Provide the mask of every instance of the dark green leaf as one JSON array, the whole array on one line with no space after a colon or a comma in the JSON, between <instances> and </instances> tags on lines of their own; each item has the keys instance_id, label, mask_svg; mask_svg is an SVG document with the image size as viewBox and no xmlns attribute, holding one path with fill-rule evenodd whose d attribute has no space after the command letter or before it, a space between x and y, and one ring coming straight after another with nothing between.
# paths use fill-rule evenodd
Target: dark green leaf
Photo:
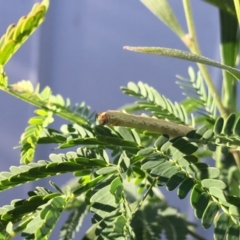
<instances>
[{"instance_id":1,"label":"dark green leaf","mask_svg":"<svg viewBox=\"0 0 240 240\"><path fill-rule=\"evenodd\" d=\"M195 185L192 191L190 198L190 202L193 208L196 208L199 203L199 200L201 195L203 191L201 185L199 184L195 184Z\"/></svg>"},{"instance_id":2,"label":"dark green leaf","mask_svg":"<svg viewBox=\"0 0 240 240\"><path fill-rule=\"evenodd\" d=\"M196 204L195 212L195 216L199 219L201 219L203 214L205 210L208 205L210 198L209 194L205 192L203 192L199 198L198 202Z\"/></svg>"},{"instance_id":3,"label":"dark green leaf","mask_svg":"<svg viewBox=\"0 0 240 240\"><path fill-rule=\"evenodd\" d=\"M154 144L155 148L156 147L159 151L163 145L163 143L164 145L167 141L168 143L169 137L168 135L161 135L156 141Z\"/></svg>"},{"instance_id":4,"label":"dark green leaf","mask_svg":"<svg viewBox=\"0 0 240 240\"><path fill-rule=\"evenodd\" d=\"M153 153L154 149L153 147L150 147L142 149L137 152L137 155L144 156L151 155L149 154Z\"/></svg>"},{"instance_id":5,"label":"dark green leaf","mask_svg":"<svg viewBox=\"0 0 240 240\"><path fill-rule=\"evenodd\" d=\"M205 126L203 126L198 129L197 130L195 133L194 138L198 139L202 138L204 134L208 131L208 127L204 125Z\"/></svg>"},{"instance_id":6,"label":"dark green leaf","mask_svg":"<svg viewBox=\"0 0 240 240\"><path fill-rule=\"evenodd\" d=\"M151 169L151 174L157 176L161 176L163 173L164 172L168 169L174 166L173 162L169 161L167 161L157 166L152 170Z\"/></svg>"},{"instance_id":7,"label":"dark green leaf","mask_svg":"<svg viewBox=\"0 0 240 240\"><path fill-rule=\"evenodd\" d=\"M195 184L194 179L192 178L188 178L184 180L180 185L177 193L180 199L184 199L187 195L190 190L192 189Z\"/></svg>"},{"instance_id":8,"label":"dark green leaf","mask_svg":"<svg viewBox=\"0 0 240 240\"><path fill-rule=\"evenodd\" d=\"M208 205L203 214L201 222L203 227L206 229L207 229L212 225L214 218L219 210L219 205L215 202L210 201Z\"/></svg>"},{"instance_id":9,"label":"dark green leaf","mask_svg":"<svg viewBox=\"0 0 240 240\"><path fill-rule=\"evenodd\" d=\"M214 127L214 133L217 135L221 134L223 127L224 123L224 119L221 117L219 117L216 121Z\"/></svg>"},{"instance_id":10,"label":"dark green leaf","mask_svg":"<svg viewBox=\"0 0 240 240\"><path fill-rule=\"evenodd\" d=\"M168 181L166 186L169 192L170 191L171 191L175 189L186 177L186 173L182 171L180 171L178 172L172 176L171 177Z\"/></svg>"},{"instance_id":11,"label":"dark green leaf","mask_svg":"<svg viewBox=\"0 0 240 240\"><path fill-rule=\"evenodd\" d=\"M232 134L232 130L235 122L236 116L233 112L231 115L229 115L225 122L223 129L223 134L227 135L231 135Z\"/></svg>"}]
</instances>

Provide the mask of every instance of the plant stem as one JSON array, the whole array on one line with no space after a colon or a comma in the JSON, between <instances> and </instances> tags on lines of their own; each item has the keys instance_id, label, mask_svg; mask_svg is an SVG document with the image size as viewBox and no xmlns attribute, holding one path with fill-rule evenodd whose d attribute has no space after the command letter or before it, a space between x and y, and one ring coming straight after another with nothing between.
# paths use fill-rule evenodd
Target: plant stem
<instances>
[{"instance_id":1,"label":"plant stem","mask_svg":"<svg viewBox=\"0 0 240 240\"><path fill-rule=\"evenodd\" d=\"M195 239L200 240L207 240L193 231L191 229L187 228L188 234L194 237Z\"/></svg>"},{"instance_id":2,"label":"plant stem","mask_svg":"<svg viewBox=\"0 0 240 240\"><path fill-rule=\"evenodd\" d=\"M0 85L0 90L1 90L19 99L37 107L53 111L55 115L56 115L62 118L71 122L75 122L81 125L85 124L88 122L87 121L74 112L67 108L53 103L37 99L34 99L34 92L31 97L28 95L24 96L24 93L19 93L8 88L1 86ZM54 110L52 107L54 106L56 105L56 109Z\"/></svg>"},{"instance_id":3,"label":"plant stem","mask_svg":"<svg viewBox=\"0 0 240 240\"><path fill-rule=\"evenodd\" d=\"M158 179L158 177L154 178L154 179L150 186L145 193L143 197L139 203L136 207L134 211L133 210L133 214L137 212L137 211L141 206L148 195L150 191L154 186Z\"/></svg>"},{"instance_id":4,"label":"plant stem","mask_svg":"<svg viewBox=\"0 0 240 240\"><path fill-rule=\"evenodd\" d=\"M190 41L189 40L187 46L193 54L201 55L201 52L199 47L198 44L193 18L190 4L190 0L183 0L183 5L185 13L188 28ZM221 99L214 85L206 66L198 63L197 64L204 79L208 87L215 99L216 104L221 115L225 118L227 115L227 113L221 101ZM186 43L186 41L183 42Z\"/></svg>"}]
</instances>

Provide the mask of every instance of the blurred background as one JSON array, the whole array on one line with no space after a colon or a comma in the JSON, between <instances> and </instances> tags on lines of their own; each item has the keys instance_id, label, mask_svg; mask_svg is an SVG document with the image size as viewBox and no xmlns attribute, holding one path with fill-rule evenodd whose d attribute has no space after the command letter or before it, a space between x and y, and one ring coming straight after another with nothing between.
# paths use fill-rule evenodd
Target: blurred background
<instances>
[{"instance_id":1,"label":"blurred background","mask_svg":"<svg viewBox=\"0 0 240 240\"><path fill-rule=\"evenodd\" d=\"M95 111L99 112L116 109L136 100L122 94L119 87L124 86L130 81L145 81L174 102L183 99L180 88L175 84L177 74L186 77L188 76L187 70L190 65L197 69L195 64L174 59L130 52L123 50L123 46L127 45L134 46L159 46L187 50L180 40L138 0L125 1L121 0L87 0L64 0L58 1L52 0L45 21L42 25L9 62L5 69L11 83L23 80L30 80L35 84L39 81L42 88L47 85L51 87L54 94L60 94L65 98L70 97L72 104L84 101ZM13 147L17 146L21 135L27 125L27 121L33 114L33 107L0 91L0 109L1 113L0 136L0 154L1 158L0 171L7 171L11 165L19 165L19 149L13 150ZM207 4L203 0L192 1L193 11L202 54L207 57L219 60L219 43L218 16L217 9ZM3 35L9 24L16 23L21 16L27 14L36 0L10 0L6 1L0 0L0 35ZM49 182L50 178L20 187L1 193L0 206L9 204L12 199L27 197L27 192L37 186L44 186L50 189ZM189 199L179 200L175 191L169 193L162 188L164 194L169 200L171 205L176 206L188 215L188 219L196 221L191 208L188 204ZM182 26L186 30L184 15L181 1L170 0L170 3ZM49 154L53 151L51 147L42 146L37 150L36 160L47 159ZM51 178L55 182L59 185L64 184L72 175ZM200 227L198 232L208 240L213 236L211 230L205 231ZM88 218L76 239L83 234L90 224L90 218ZM217 83L220 77L220 73L211 67L210 71ZM64 122L56 118L55 127ZM54 233L50 239L58 239L58 235ZM59 224L61 227L62 219Z\"/></svg>"}]
</instances>

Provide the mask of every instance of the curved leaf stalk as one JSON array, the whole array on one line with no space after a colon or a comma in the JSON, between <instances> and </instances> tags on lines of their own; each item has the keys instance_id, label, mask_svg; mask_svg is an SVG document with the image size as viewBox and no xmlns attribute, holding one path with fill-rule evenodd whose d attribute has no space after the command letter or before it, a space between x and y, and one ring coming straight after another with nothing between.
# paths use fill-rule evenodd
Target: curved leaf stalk
<instances>
[{"instance_id":1,"label":"curved leaf stalk","mask_svg":"<svg viewBox=\"0 0 240 240\"><path fill-rule=\"evenodd\" d=\"M35 163L31 163L27 165L23 165L18 167L14 166L10 167L10 172L0 172L0 192L8 189L25 183L34 181L51 176L53 176L70 172L75 172L76 174L79 172L88 170L88 174L92 173L92 169L104 167L108 166L108 164L105 160L93 155L85 156L81 153L81 149L78 149L76 153L74 152L70 152L66 154L50 154L50 160L52 161L47 161L41 160Z\"/></svg>"},{"instance_id":2,"label":"curved leaf stalk","mask_svg":"<svg viewBox=\"0 0 240 240\"><path fill-rule=\"evenodd\" d=\"M145 193L143 197L139 202L135 209L133 211L133 215L140 209L145 200L149 195L152 190L155 186L156 182L157 184L158 177L156 177L151 183L149 187Z\"/></svg>"},{"instance_id":3,"label":"curved leaf stalk","mask_svg":"<svg viewBox=\"0 0 240 240\"><path fill-rule=\"evenodd\" d=\"M62 118L71 122L74 122L80 125L87 124L89 123L89 120L86 120L86 117L82 117L82 115L78 113L79 112L74 110L76 109L71 110L69 107L69 100L64 101L62 97L59 95L56 96L52 95L51 90L49 87L45 87L40 93L39 90L39 86L34 90L30 81L21 81L21 82L8 86L9 87L0 86L0 89L15 97L24 101L39 108L51 111L58 116ZM81 104L80 107L81 109Z\"/></svg>"},{"instance_id":4,"label":"curved leaf stalk","mask_svg":"<svg viewBox=\"0 0 240 240\"><path fill-rule=\"evenodd\" d=\"M191 9L190 2L189 0L183 0L183 4L189 33L190 41L189 48L191 52L200 56L201 56L201 52L199 47L196 33L195 29L194 22ZM221 99L217 90L214 85L210 75L205 65L197 63L197 64L208 87L212 94L215 98L216 104L219 110L220 114L224 117L228 114L227 113L222 103Z\"/></svg>"}]
</instances>

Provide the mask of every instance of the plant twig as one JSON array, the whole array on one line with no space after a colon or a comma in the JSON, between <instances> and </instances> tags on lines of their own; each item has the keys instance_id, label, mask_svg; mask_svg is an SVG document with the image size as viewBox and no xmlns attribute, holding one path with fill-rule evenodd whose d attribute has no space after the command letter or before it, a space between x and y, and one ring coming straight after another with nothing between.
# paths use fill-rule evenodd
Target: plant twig
<instances>
[{"instance_id":1,"label":"plant twig","mask_svg":"<svg viewBox=\"0 0 240 240\"><path fill-rule=\"evenodd\" d=\"M148 117L130 114L128 114L118 111L111 110L109 111L98 114L98 120L99 124L104 125L121 126L139 129L141 130L145 130L161 134L167 134L172 137L180 136L184 136L189 132L193 130L192 128L188 126L166 121L165 120Z\"/></svg>"},{"instance_id":2,"label":"plant twig","mask_svg":"<svg viewBox=\"0 0 240 240\"><path fill-rule=\"evenodd\" d=\"M207 240L193 231L191 229L187 228L188 234L194 237L195 239L200 240Z\"/></svg>"},{"instance_id":3,"label":"plant twig","mask_svg":"<svg viewBox=\"0 0 240 240\"><path fill-rule=\"evenodd\" d=\"M190 41L188 42L189 44L187 45L192 53L199 55L201 55L201 52L199 47L198 44L193 18L190 4L190 0L183 0L183 5L185 13L188 28ZM227 114L226 110L223 105L220 97L218 92L214 85L210 75L205 65L204 65L197 63L197 64L204 79L208 87L212 94L215 98L216 104L218 108L221 115L225 118Z\"/></svg>"}]
</instances>

